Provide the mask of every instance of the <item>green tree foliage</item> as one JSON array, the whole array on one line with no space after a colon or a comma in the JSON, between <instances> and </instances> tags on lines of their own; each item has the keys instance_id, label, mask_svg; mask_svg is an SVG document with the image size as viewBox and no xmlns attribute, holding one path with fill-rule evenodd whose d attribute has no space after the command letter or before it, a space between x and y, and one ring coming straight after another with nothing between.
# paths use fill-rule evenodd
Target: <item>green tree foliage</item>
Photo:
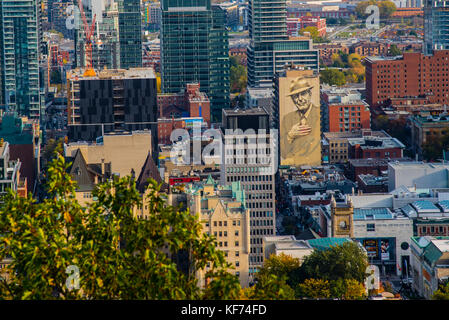
<instances>
[{"instance_id":1,"label":"green tree foliage","mask_svg":"<svg viewBox=\"0 0 449 320\"><path fill-rule=\"evenodd\" d=\"M299 284L296 289L296 295L301 298L318 299L325 299L334 298L346 300L358 300L366 298L364 285L353 279L340 279L331 281L320 279L306 279L303 283Z\"/></svg>"},{"instance_id":2,"label":"green tree foliage","mask_svg":"<svg viewBox=\"0 0 449 320\"><path fill-rule=\"evenodd\" d=\"M383 130L393 137L397 138L399 140L403 143L407 143L407 142L411 135L410 130L407 128L405 119L388 119L388 117L384 115L380 115L373 119L373 130Z\"/></svg>"},{"instance_id":3,"label":"green tree foliage","mask_svg":"<svg viewBox=\"0 0 449 320\"><path fill-rule=\"evenodd\" d=\"M307 279L302 283L298 285L296 291L296 295L299 297L313 299L327 299L331 297L331 292L330 285L329 281L320 279L315 279Z\"/></svg>"},{"instance_id":4,"label":"green tree foliage","mask_svg":"<svg viewBox=\"0 0 449 320\"><path fill-rule=\"evenodd\" d=\"M137 218L133 213L134 207L142 205L142 198L136 189L134 180L130 177L116 178L112 181L98 186L93 195L99 200L85 207L80 206L75 197L75 183L67 172L69 166L60 154L52 160L48 169L47 186L48 197L40 204L30 197L24 199L11 191L3 198L3 204L0 210L0 260L11 257L13 262L8 266L10 280L0 279L0 299L165 299L238 298L240 289L237 277L226 272L228 266L222 252L217 249L213 238L203 233L197 217L188 211L168 206L155 181L150 181L145 205L149 206L151 214L147 220ZM68 288L66 268L72 265L78 266L80 273L79 290ZM213 279L206 289L202 290L197 286L196 271L205 268L207 264L211 265L206 277ZM187 253L186 269L182 271L176 259L169 258L166 253L175 258L182 252Z\"/></svg>"},{"instance_id":5,"label":"green tree foliage","mask_svg":"<svg viewBox=\"0 0 449 320\"><path fill-rule=\"evenodd\" d=\"M53 139L49 139L45 145L42 151L42 163L43 167L47 167L45 166L54 158L55 154L58 154L63 152L63 146L64 140L61 138L57 140Z\"/></svg>"},{"instance_id":6,"label":"green tree foliage","mask_svg":"<svg viewBox=\"0 0 449 320\"><path fill-rule=\"evenodd\" d=\"M275 275L278 277L288 277L290 273L294 270L299 268L301 264L300 260L292 257L283 253L277 255L272 255L264 261L264 265L259 271L257 275L257 280L262 280L266 278L271 274Z\"/></svg>"},{"instance_id":7,"label":"green tree foliage","mask_svg":"<svg viewBox=\"0 0 449 320\"><path fill-rule=\"evenodd\" d=\"M321 83L325 83L331 85L343 86L346 82L346 78L344 73L341 71L337 69L325 69L320 71L320 79Z\"/></svg>"},{"instance_id":8,"label":"green tree foliage","mask_svg":"<svg viewBox=\"0 0 449 320\"><path fill-rule=\"evenodd\" d=\"M299 32L300 35L306 35L306 34L310 35L310 36L315 43L317 39L321 37L320 36L317 28L312 26L308 26L308 27L300 29Z\"/></svg>"},{"instance_id":9,"label":"green tree foliage","mask_svg":"<svg viewBox=\"0 0 449 320\"><path fill-rule=\"evenodd\" d=\"M284 276L279 277L273 274L268 274L266 277L259 279L254 287L247 291L246 295L249 299L266 300L295 300L295 293L293 289L286 283L286 277Z\"/></svg>"},{"instance_id":10,"label":"green tree foliage","mask_svg":"<svg viewBox=\"0 0 449 320\"><path fill-rule=\"evenodd\" d=\"M308 279L316 278L330 281L342 279L353 279L363 284L366 277L365 271L368 265L366 254L362 250L355 242L346 242L341 245L335 246L330 249L321 251L314 250L311 255L307 256L301 266L291 276L299 283L301 283Z\"/></svg>"},{"instance_id":11,"label":"green tree foliage","mask_svg":"<svg viewBox=\"0 0 449 320\"><path fill-rule=\"evenodd\" d=\"M236 56L231 56L230 59L230 81L231 93L244 93L246 89L247 83L247 70L243 64L241 62Z\"/></svg>"},{"instance_id":12,"label":"green tree foliage","mask_svg":"<svg viewBox=\"0 0 449 320\"><path fill-rule=\"evenodd\" d=\"M432 300L449 300L449 282L446 282L446 284L440 285L438 290L434 292L433 297L432 295Z\"/></svg>"},{"instance_id":13,"label":"green tree foliage","mask_svg":"<svg viewBox=\"0 0 449 320\"><path fill-rule=\"evenodd\" d=\"M397 9L395 4L391 1L383 1L369 0L367 1L362 1L358 3L356 7L356 11L358 18L364 18L368 17L371 13L365 13L367 7L371 5L375 5L379 7L379 12L381 20L382 19L388 19L396 10Z\"/></svg>"},{"instance_id":14,"label":"green tree foliage","mask_svg":"<svg viewBox=\"0 0 449 320\"><path fill-rule=\"evenodd\" d=\"M389 53L389 54L393 56L397 56L402 55L402 51L396 46L398 45L393 44L390 46Z\"/></svg>"},{"instance_id":15,"label":"green tree foliage","mask_svg":"<svg viewBox=\"0 0 449 320\"><path fill-rule=\"evenodd\" d=\"M443 150L449 150L449 132L441 136L430 136L430 135L426 137L426 142L422 144L423 158L428 161L435 161L443 157Z\"/></svg>"}]
</instances>

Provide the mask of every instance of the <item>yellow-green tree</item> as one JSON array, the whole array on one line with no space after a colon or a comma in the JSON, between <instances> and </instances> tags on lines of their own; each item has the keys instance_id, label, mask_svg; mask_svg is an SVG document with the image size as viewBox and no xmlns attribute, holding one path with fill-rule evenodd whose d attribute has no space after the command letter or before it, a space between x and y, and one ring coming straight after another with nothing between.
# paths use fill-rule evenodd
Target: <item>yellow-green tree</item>
<instances>
[{"instance_id":1,"label":"yellow-green tree","mask_svg":"<svg viewBox=\"0 0 449 320\"><path fill-rule=\"evenodd\" d=\"M329 281L321 279L316 279L310 278L312 279L307 279L302 283L298 285L296 292L297 296L300 297L314 299L327 299L331 297L330 285Z\"/></svg>"},{"instance_id":2,"label":"yellow-green tree","mask_svg":"<svg viewBox=\"0 0 449 320\"><path fill-rule=\"evenodd\" d=\"M240 287L237 277L226 272L228 266L222 252L217 249L213 238L202 232L198 217L185 210L167 205L158 185L154 180L150 180L145 205L149 206L151 214L147 220L137 218L133 213L133 208L141 206L142 200L132 177L116 178L111 182L99 185L93 194L98 200L85 207L79 204L75 196L76 184L67 172L69 165L61 155L57 155L49 165L47 177L47 197L39 203L31 197L23 198L10 190L3 199L3 204L0 208L0 261L9 257L13 260L7 269L10 279L0 279L0 299L199 299L206 298L235 299L239 297ZM213 280L206 289L202 290L197 286L196 271L205 268L208 263L212 267L206 276ZM79 289L70 287L68 270L76 271L72 268L79 269ZM183 271L173 258L166 256L165 246L171 257L175 258L183 254L187 257Z\"/></svg>"}]
</instances>

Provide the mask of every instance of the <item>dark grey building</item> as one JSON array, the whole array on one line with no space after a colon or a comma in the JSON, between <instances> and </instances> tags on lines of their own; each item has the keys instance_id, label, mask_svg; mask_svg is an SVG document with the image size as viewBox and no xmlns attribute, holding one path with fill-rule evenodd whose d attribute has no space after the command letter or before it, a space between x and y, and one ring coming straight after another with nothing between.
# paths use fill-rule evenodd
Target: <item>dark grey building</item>
<instances>
[{"instance_id":1,"label":"dark grey building","mask_svg":"<svg viewBox=\"0 0 449 320\"><path fill-rule=\"evenodd\" d=\"M68 93L69 97L68 116L68 135L69 141L94 141L105 133L112 132L121 132L147 129L151 129L153 137L153 146L157 146L157 97L156 78L152 69L132 68L128 70L103 70L94 77L84 77L79 70L72 70L69 76L69 88Z\"/></svg>"}]
</instances>

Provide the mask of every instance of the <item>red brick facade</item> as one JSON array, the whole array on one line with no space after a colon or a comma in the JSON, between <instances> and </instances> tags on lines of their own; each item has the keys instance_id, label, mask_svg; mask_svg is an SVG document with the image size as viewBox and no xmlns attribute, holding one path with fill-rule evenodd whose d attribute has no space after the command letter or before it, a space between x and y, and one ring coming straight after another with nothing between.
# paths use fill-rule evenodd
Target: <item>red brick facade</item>
<instances>
[{"instance_id":1,"label":"red brick facade","mask_svg":"<svg viewBox=\"0 0 449 320\"><path fill-rule=\"evenodd\" d=\"M449 104L449 50L434 51L434 55L428 56L421 53L404 53L402 58L383 59L371 58L366 59L366 98L370 106L376 106L384 104L389 98L417 97L419 96L426 99L426 103L434 103Z\"/></svg>"}]
</instances>

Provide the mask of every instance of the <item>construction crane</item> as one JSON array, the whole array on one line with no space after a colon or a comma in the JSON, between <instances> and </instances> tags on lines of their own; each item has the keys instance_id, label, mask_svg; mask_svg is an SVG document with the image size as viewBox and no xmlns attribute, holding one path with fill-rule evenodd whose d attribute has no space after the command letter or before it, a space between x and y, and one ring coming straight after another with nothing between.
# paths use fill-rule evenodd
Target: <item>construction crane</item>
<instances>
[{"instance_id":1,"label":"construction crane","mask_svg":"<svg viewBox=\"0 0 449 320\"><path fill-rule=\"evenodd\" d=\"M86 69L83 75L85 77L92 77L97 76L93 68L92 49L92 36L95 30L96 14L93 16L92 23L90 27L87 21L82 2L82 0L78 0L79 7L81 15L83 22L85 38L85 45Z\"/></svg>"}]
</instances>

